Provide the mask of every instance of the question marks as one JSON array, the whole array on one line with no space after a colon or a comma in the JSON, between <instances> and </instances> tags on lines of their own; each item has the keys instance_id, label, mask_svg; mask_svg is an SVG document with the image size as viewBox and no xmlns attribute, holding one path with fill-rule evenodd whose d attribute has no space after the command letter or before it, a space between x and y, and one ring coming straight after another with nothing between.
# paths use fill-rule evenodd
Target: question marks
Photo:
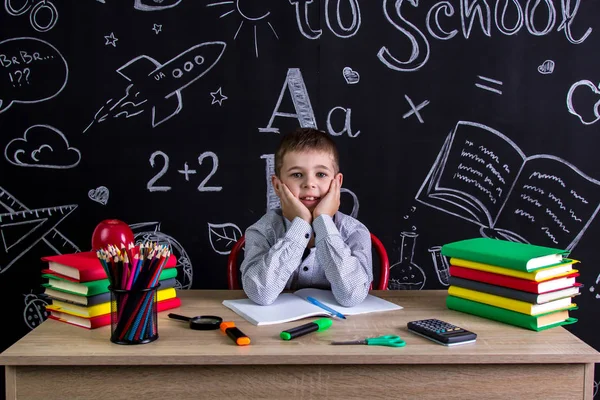
<instances>
[{"instance_id":1,"label":"question marks","mask_svg":"<svg viewBox=\"0 0 600 400\"><path fill-rule=\"evenodd\" d=\"M25 84L29 84L30 83L29 79L31 72L29 68L25 68L22 70L16 70L12 72L9 72L9 77L14 88L15 87L19 87Z\"/></svg>"}]
</instances>

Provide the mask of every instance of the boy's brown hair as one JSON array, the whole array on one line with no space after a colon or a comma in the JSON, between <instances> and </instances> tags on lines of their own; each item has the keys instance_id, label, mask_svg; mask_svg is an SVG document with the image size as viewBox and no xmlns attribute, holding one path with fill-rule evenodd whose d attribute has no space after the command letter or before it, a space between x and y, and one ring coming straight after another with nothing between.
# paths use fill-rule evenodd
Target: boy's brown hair
<instances>
[{"instance_id":1,"label":"boy's brown hair","mask_svg":"<svg viewBox=\"0 0 600 400\"><path fill-rule=\"evenodd\" d=\"M279 178L283 162L283 158L286 153L296 151L321 151L330 153L333 159L335 173L339 172L339 154L335 143L327 133L313 128L297 128L297 129L283 136L275 154L275 173Z\"/></svg>"}]
</instances>

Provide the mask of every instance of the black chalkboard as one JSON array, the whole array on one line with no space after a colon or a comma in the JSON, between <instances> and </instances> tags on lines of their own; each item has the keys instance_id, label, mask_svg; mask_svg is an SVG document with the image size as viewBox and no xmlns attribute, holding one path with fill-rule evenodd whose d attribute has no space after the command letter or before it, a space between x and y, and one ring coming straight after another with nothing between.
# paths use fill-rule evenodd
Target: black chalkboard
<instances>
[{"instance_id":1,"label":"black chalkboard","mask_svg":"<svg viewBox=\"0 0 600 400\"><path fill-rule=\"evenodd\" d=\"M0 344L2 351L44 320L40 272L42 255L90 250L92 229L103 219L118 218L131 225L137 238L152 237L172 243L180 261L179 288L225 289L227 253L246 228L278 203L269 183L274 151L282 133L299 126L316 127L330 133L339 146L344 183L341 211L354 215L384 242L392 264L390 290L444 289L448 286L447 260L439 255L439 245L476 236L498 237L570 249L579 264L584 289L573 314L580 321L566 328L599 350L600 341L594 332L600 270L595 261L596 239L600 233L600 165L597 161L600 121L599 1L573 0L288 0L76 0L6 0L0 11L0 145L4 151L0 166L0 296L8 338Z\"/></svg>"}]
</instances>

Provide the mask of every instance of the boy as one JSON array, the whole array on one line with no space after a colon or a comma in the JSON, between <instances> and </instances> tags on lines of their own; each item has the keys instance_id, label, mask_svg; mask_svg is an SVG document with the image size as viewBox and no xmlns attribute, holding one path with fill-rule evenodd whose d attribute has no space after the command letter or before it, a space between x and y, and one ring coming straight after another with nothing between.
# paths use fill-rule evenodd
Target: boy
<instances>
[{"instance_id":1,"label":"boy","mask_svg":"<svg viewBox=\"0 0 600 400\"><path fill-rule=\"evenodd\" d=\"M338 211L340 203L340 189L343 177L339 170L338 152L332 139L324 132L308 128L300 128L283 137L275 155L275 173L272 177L272 185L281 203L281 209L271 210L245 231L245 253L241 268L242 284L245 292L250 299L261 305L271 304L285 288L294 290L305 287L330 288L337 301L343 306L353 306L362 302L367 296L372 279L372 262L370 233L364 225L355 219Z\"/></svg>"}]
</instances>

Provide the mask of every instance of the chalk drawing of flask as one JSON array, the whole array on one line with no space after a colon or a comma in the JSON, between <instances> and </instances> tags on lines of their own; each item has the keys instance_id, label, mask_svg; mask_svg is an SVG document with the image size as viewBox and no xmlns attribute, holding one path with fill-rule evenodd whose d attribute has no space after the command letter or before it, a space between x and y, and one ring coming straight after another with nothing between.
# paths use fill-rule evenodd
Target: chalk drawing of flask
<instances>
[{"instance_id":1,"label":"chalk drawing of flask","mask_svg":"<svg viewBox=\"0 0 600 400\"><path fill-rule=\"evenodd\" d=\"M426 281L426 277L423 270L413 262L414 250L418 234L413 232L401 232L402 239L400 253L400 261L390 267L390 279L388 285L388 289L393 290L421 290L424 286Z\"/></svg>"},{"instance_id":2,"label":"chalk drawing of flask","mask_svg":"<svg viewBox=\"0 0 600 400\"><path fill-rule=\"evenodd\" d=\"M441 254L441 246L433 246L428 249L431 255L435 271L436 271L439 282L446 286L449 286L449 263L447 258Z\"/></svg>"}]
</instances>

